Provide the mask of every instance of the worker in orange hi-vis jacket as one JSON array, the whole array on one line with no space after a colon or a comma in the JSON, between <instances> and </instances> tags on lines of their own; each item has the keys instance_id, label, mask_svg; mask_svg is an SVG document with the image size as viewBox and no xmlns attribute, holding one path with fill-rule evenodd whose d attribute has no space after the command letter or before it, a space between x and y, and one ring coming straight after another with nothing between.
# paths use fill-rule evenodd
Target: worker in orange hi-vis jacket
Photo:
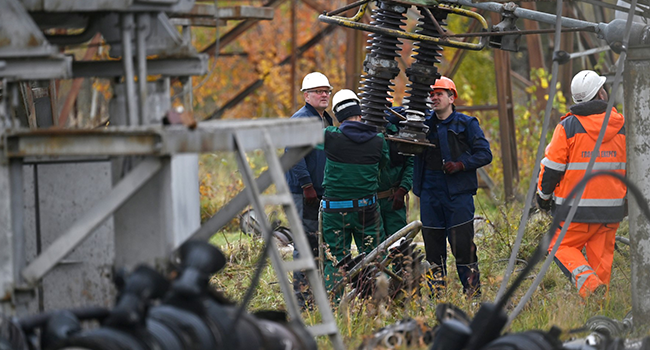
<instances>
[{"instance_id":1,"label":"worker in orange hi-vis jacket","mask_svg":"<svg viewBox=\"0 0 650 350\"><path fill-rule=\"evenodd\" d=\"M555 260L559 267L574 283L583 299L596 294L601 300L605 295L609 287L615 242L615 235L621 221L626 214L626 186L614 177L600 176L589 181L578 204L578 208L556 253ZM590 70L584 70L575 75L571 84L572 97L575 103L556 127L551 142L546 148L545 157L541 162L541 170L538 183L537 202L540 208L550 210L553 199L556 207L563 205L572 189L584 176L604 120L607 111L608 95L604 88L605 78ZM626 175L626 142L624 117L613 107L606 129L605 135L592 171L608 170L622 175ZM552 249L560 232L559 228L548 249ZM586 251L586 259L582 252L584 247Z\"/></svg>"}]
</instances>

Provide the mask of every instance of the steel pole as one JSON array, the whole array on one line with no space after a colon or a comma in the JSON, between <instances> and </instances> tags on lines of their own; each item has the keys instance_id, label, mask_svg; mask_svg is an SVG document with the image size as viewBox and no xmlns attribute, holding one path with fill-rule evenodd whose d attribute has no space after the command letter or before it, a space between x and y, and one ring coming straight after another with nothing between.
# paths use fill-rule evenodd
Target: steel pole
<instances>
[{"instance_id":1,"label":"steel pole","mask_svg":"<svg viewBox=\"0 0 650 350\"><path fill-rule=\"evenodd\" d=\"M135 96L134 71L132 45L132 30L135 26L134 19L134 15L131 13L126 13L121 16L122 53L122 62L124 69L124 81L126 90L127 112L127 119L128 125L133 126L139 125L138 111Z\"/></svg>"},{"instance_id":2,"label":"steel pole","mask_svg":"<svg viewBox=\"0 0 650 350\"><path fill-rule=\"evenodd\" d=\"M650 95L650 47L636 49L631 48L625 65L624 88L624 114L626 118L628 178L640 188L645 198L650 198L650 184L647 180L647 175L650 171L650 149L647 141L650 137L650 105L647 100ZM629 204L629 216L631 260L631 281L634 326L643 327L647 330L650 323L650 223L643 215L635 201L631 200Z\"/></svg>"}]
</instances>

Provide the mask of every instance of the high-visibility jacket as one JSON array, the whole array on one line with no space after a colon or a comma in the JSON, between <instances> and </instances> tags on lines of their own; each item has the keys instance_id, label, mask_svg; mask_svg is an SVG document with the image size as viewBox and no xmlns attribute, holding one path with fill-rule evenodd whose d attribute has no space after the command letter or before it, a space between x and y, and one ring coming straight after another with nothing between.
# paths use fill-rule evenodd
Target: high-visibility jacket
<instances>
[{"instance_id":1,"label":"high-visibility jacket","mask_svg":"<svg viewBox=\"0 0 650 350\"><path fill-rule=\"evenodd\" d=\"M602 125L606 113L607 101L594 100L572 106L570 112L563 117L555 130L551 141L546 149L545 157L542 161L538 185L538 194L544 199L550 199L554 194L556 207L565 203L568 196L578 182L583 178ZM588 182L581 198L573 221L587 223L611 223L620 221L624 218L627 187L614 177L598 176ZM624 117L613 108L609 119L604 138L592 171L608 170L626 176L626 142Z\"/></svg>"}]
</instances>

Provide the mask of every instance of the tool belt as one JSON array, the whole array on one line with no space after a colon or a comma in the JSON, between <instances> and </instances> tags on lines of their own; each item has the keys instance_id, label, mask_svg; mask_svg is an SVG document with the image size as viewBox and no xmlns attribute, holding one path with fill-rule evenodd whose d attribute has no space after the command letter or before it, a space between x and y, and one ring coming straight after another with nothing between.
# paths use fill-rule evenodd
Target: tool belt
<instances>
[{"instance_id":1,"label":"tool belt","mask_svg":"<svg viewBox=\"0 0 650 350\"><path fill-rule=\"evenodd\" d=\"M362 208L369 207L377 202L377 197L374 193L373 195L367 197L356 199L345 200L324 198L321 202L321 206L324 212L341 212L354 211L358 210Z\"/></svg>"},{"instance_id":2,"label":"tool belt","mask_svg":"<svg viewBox=\"0 0 650 350\"><path fill-rule=\"evenodd\" d=\"M394 187L385 191L379 192L377 194L377 199L381 199L388 198L394 194L397 190L398 187Z\"/></svg>"}]
</instances>

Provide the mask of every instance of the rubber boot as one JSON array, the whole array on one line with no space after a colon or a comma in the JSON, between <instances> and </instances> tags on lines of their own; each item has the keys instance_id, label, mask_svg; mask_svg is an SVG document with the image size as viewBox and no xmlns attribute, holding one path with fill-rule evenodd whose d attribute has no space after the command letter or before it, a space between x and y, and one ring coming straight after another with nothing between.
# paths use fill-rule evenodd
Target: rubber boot
<instances>
[{"instance_id":1,"label":"rubber boot","mask_svg":"<svg viewBox=\"0 0 650 350\"><path fill-rule=\"evenodd\" d=\"M441 298L444 294L446 287L446 271L443 267L433 265L425 274L425 278L426 282L431 294L431 299L437 299Z\"/></svg>"},{"instance_id":2,"label":"rubber boot","mask_svg":"<svg viewBox=\"0 0 650 350\"><path fill-rule=\"evenodd\" d=\"M446 230L444 229L440 229L422 228L422 235L425 248L426 260L433 266L439 266L446 270L445 266L446 266L447 253Z\"/></svg>"},{"instance_id":3,"label":"rubber boot","mask_svg":"<svg viewBox=\"0 0 650 350\"><path fill-rule=\"evenodd\" d=\"M293 288L298 304L302 310L310 308L311 302L312 297L307 278L303 271L293 271ZM299 260L300 255L297 249L294 249L293 256L294 260Z\"/></svg>"},{"instance_id":4,"label":"rubber boot","mask_svg":"<svg viewBox=\"0 0 650 350\"><path fill-rule=\"evenodd\" d=\"M446 230L442 229L422 228L422 234L425 247L426 259L432 267L426 272L425 277L430 290L432 299L442 297L446 284L446 265L447 251Z\"/></svg>"},{"instance_id":5,"label":"rubber boot","mask_svg":"<svg viewBox=\"0 0 650 350\"><path fill-rule=\"evenodd\" d=\"M480 273L478 263L471 263L473 264L460 265L456 264L457 271L461 282L463 286L463 291L467 298L480 298L481 294L480 283Z\"/></svg>"}]
</instances>

